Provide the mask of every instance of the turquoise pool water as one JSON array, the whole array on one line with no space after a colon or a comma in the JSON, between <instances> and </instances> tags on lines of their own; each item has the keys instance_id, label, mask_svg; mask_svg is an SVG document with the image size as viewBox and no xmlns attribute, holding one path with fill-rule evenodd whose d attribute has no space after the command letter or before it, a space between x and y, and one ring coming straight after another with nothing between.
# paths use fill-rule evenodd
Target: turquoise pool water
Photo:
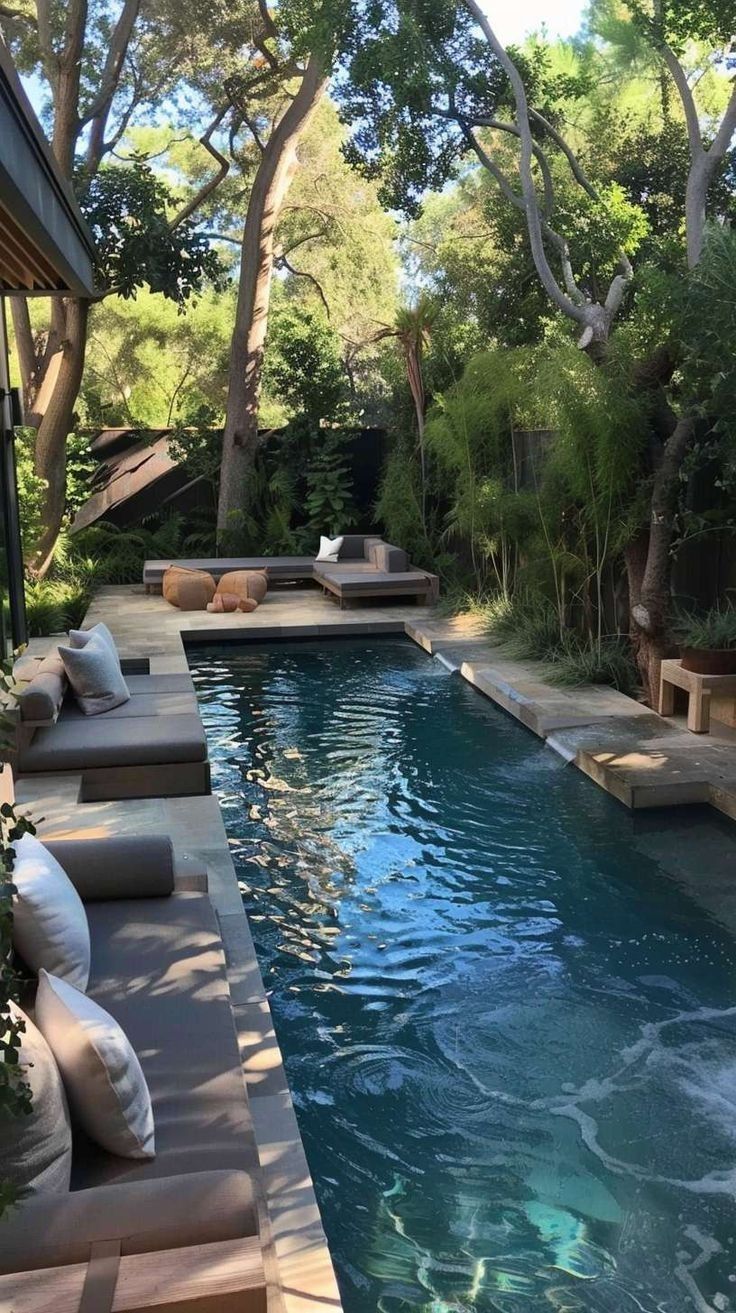
<instances>
[{"instance_id":1,"label":"turquoise pool water","mask_svg":"<svg viewBox=\"0 0 736 1313\"><path fill-rule=\"evenodd\" d=\"M736 1309L736 946L722 919L689 896L689 871L709 894L734 856L733 829L702 811L633 817L468 686L407 641L364 642L201 648L190 654L224 813L347 1313L471 1310L511 1313L671 1313Z\"/></svg>"}]
</instances>

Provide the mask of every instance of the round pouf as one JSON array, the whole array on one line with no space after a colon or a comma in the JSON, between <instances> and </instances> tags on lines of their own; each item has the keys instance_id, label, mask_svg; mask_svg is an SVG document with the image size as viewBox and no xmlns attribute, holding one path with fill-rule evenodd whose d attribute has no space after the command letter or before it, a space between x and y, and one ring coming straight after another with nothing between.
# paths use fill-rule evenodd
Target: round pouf
<instances>
[{"instance_id":1,"label":"round pouf","mask_svg":"<svg viewBox=\"0 0 736 1313\"><path fill-rule=\"evenodd\" d=\"M226 573L221 578L217 586L217 594L225 593L237 595L240 601L241 610L252 610L254 607L244 607L243 603L247 601L253 602L257 605L263 602L268 590L268 584L265 572L257 571L240 570Z\"/></svg>"},{"instance_id":2,"label":"round pouf","mask_svg":"<svg viewBox=\"0 0 736 1313\"><path fill-rule=\"evenodd\" d=\"M173 566L166 570L163 577L163 596L168 603L185 611L194 611L205 610L214 597L216 589L215 581L208 572Z\"/></svg>"}]
</instances>

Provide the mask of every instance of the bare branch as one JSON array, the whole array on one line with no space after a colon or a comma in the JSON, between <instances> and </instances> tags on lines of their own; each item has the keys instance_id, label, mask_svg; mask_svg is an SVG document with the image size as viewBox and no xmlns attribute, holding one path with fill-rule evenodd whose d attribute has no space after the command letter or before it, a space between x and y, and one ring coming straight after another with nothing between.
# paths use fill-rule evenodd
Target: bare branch
<instances>
[{"instance_id":1,"label":"bare branch","mask_svg":"<svg viewBox=\"0 0 736 1313\"><path fill-rule=\"evenodd\" d=\"M280 255L275 261L276 268L283 268L296 277L304 278L311 282L315 288L325 309L328 319L332 318L329 305L323 289L316 277L309 272L297 269L291 264L285 255Z\"/></svg>"},{"instance_id":2,"label":"bare branch","mask_svg":"<svg viewBox=\"0 0 736 1313\"><path fill-rule=\"evenodd\" d=\"M208 181L202 185L194 195L180 210L169 224L169 229L173 230L193 214L201 205L216 189L224 179L229 171L230 161L214 145L211 140L212 135L228 113L231 107L229 102L219 110L209 127L200 139L200 143L218 163L218 169Z\"/></svg>"},{"instance_id":3,"label":"bare branch","mask_svg":"<svg viewBox=\"0 0 736 1313\"><path fill-rule=\"evenodd\" d=\"M296 250L303 245L311 241L317 240L328 236L328 231L325 229L319 231L313 232L300 237L284 250L281 253L282 256L290 256Z\"/></svg>"},{"instance_id":4,"label":"bare branch","mask_svg":"<svg viewBox=\"0 0 736 1313\"><path fill-rule=\"evenodd\" d=\"M100 117L106 117L118 86L133 30L140 8L140 0L125 0L120 15L111 35L108 51L97 94L80 121L80 128Z\"/></svg>"},{"instance_id":5,"label":"bare branch","mask_svg":"<svg viewBox=\"0 0 736 1313\"><path fill-rule=\"evenodd\" d=\"M561 133L538 111L530 109L530 117L540 125L551 138L566 157L576 180L592 199L599 200L599 194L585 173L575 153Z\"/></svg>"},{"instance_id":6,"label":"bare branch","mask_svg":"<svg viewBox=\"0 0 736 1313\"><path fill-rule=\"evenodd\" d=\"M684 111L691 154L694 158L703 151L700 121L694 97L685 71L674 52L667 43L663 42L658 47L677 89Z\"/></svg>"},{"instance_id":7,"label":"bare branch","mask_svg":"<svg viewBox=\"0 0 736 1313\"><path fill-rule=\"evenodd\" d=\"M586 327L590 322L589 306L584 306L561 288L552 270L544 248L541 213L533 175L534 142L531 131L528 102L523 80L516 66L497 37L477 0L463 0L466 6L478 24L490 47L509 78L516 106L520 143L519 171L532 256L542 285L552 301L566 316Z\"/></svg>"}]
</instances>

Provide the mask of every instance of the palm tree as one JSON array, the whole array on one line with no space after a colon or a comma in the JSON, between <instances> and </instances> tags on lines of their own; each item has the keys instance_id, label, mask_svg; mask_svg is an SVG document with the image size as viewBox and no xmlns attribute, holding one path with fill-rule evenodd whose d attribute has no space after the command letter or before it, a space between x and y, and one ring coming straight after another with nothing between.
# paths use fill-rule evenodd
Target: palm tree
<instances>
[{"instance_id":1,"label":"palm tree","mask_svg":"<svg viewBox=\"0 0 736 1313\"><path fill-rule=\"evenodd\" d=\"M428 296L423 292L416 304L399 310L393 327L388 327L376 336L380 338L395 337L401 345L406 365L408 381L416 413L421 475L421 499L422 521L426 534L426 454L424 438L426 407L426 397L422 366L423 353L430 341L431 329L436 317L436 308Z\"/></svg>"}]
</instances>

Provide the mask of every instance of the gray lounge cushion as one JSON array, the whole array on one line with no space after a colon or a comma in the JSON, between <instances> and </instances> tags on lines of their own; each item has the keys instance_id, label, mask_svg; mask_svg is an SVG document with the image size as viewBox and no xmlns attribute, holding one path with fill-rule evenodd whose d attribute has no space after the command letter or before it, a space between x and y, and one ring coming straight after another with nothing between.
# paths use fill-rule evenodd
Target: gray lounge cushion
<instances>
[{"instance_id":1,"label":"gray lounge cushion","mask_svg":"<svg viewBox=\"0 0 736 1313\"><path fill-rule=\"evenodd\" d=\"M29 676L29 683L17 693L21 720L25 722L42 722L53 721L59 711L68 687L66 672L62 659L56 649L32 667L28 664L17 673L18 679Z\"/></svg>"},{"instance_id":2,"label":"gray lounge cushion","mask_svg":"<svg viewBox=\"0 0 736 1313\"><path fill-rule=\"evenodd\" d=\"M60 1206L58 1199L35 1197L5 1214L0 1225L0 1274L88 1262L91 1244L101 1240L120 1239L122 1256L236 1239L257 1234L257 1219L252 1182L245 1173L234 1171L206 1171L155 1180L117 1183L92 1190L73 1191Z\"/></svg>"},{"instance_id":3,"label":"gray lounge cushion","mask_svg":"<svg viewBox=\"0 0 736 1313\"><path fill-rule=\"evenodd\" d=\"M106 720L135 717L166 716L185 713L194 714L197 710L196 696L193 691L181 693L134 693L132 691L129 700L105 713ZM59 717L60 721L74 720L79 721L84 719L84 713L77 703L67 698Z\"/></svg>"},{"instance_id":4,"label":"gray lounge cushion","mask_svg":"<svg viewBox=\"0 0 736 1313\"><path fill-rule=\"evenodd\" d=\"M184 856L175 859L172 842L169 835L120 836L101 838L50 840L46 846L61 864L83 901L114 899L164 898L175 891L175 874L191 867L201 872L201 867Z\"/></svg>"},{"instance_id":5,"label":"gray lounge cushion","mask_svg":"<svg viewBox=\"0 0 736 1313\"><path fill-rule=\"evenodd\" d=\"M20 750L20 772L27 773L92 769L106 767L199 762L207 760L207 743L202 723L198 715L179 714L165 717L70 719L61 720L53 727L36 730L31 744Z\"/></svg>"},{"instance_id":6,"label":"gray lounge cushion","mask_svg":"<svg viewBox=\"0 0 736 1313\"><path fill-rule=\"evenodd\" d=\"M139 1056L152 1098L156 1139L156 1159L148 1162L134 1162L112 1157L80 1137L76 1138L72 1184L81 1188L113 1180L150 1178L215 1169L254 1170L257 1163L229 995L222 945L212 905L205 894L179 893L168 898L87 904L93 945L93 962L88 994L120 1022Z\"/></svg>"},{"instance_id":7,"label":"gray lounge cushion","mask_svg":"<svg viewBox=\"0 0 736 1313\"><path fill-rule=\"evenodd\" d=\"M12 877L17 892L14 900L13 935L14 947L32 971L37 972L44 968L81 990L87 989L91 954L89 929L85 910L79 894L56 857L34 835L26 834L14 842L15 860Z\"/></svg>"},{"instance_id":8,"label":"gray lounge cushion","mask_svg":"<svg viewBox=\"0 0 736 1313\"><path fill-rule=\"evenodd\" d=\"M370 547L370 559L378 571L393 573L406 572L409 568L409 557L405 550L382 541L376 541Z\"/></svg>"},{"instance_id":9,"label":"gray lounge cushion","mask_svg":"<svg viewBox=\"0 0 736 1313\"><path fill-rule=\"evenodd\" d=\"M126 679L131 695L144 694L179 693L194 693L194 684L190 674L183 672L172 672L170 673L154 673L127 675Z\"/></svg>"},{"instance_id":10,"label":"gray lounge cushion","mask_svg":"<svg viewBox=\"0 0 736 1313\"><path fill-rule=\"evenodd\" d=\"M20 1062L31 1091L32 1102L30 1114L12 1116L4 1110L0 1116L0 1179L12 1182L17 1189L32 1193L63 1192L69 1189L72 1158L72 1135L69 1111L60 1074L51 1050L43 1036L30 1019L11 1003L10 1010L13 1017L25 1020L25 1030L21 1038Z\"/></svg>"},{"instance_id":11,"label":"gray lounge cushion","mask_svg":"<svg viewBox=\"0 0 736 1313\"><path fill-rule=\"evenodd\" d=\"M130 693L122 673L118 656L105 639L94 634L82 648L60 647L60 653L68 679L80 707L85 714L91 716L98 715L129 701Z\"/></svg>"}]
</instances>

